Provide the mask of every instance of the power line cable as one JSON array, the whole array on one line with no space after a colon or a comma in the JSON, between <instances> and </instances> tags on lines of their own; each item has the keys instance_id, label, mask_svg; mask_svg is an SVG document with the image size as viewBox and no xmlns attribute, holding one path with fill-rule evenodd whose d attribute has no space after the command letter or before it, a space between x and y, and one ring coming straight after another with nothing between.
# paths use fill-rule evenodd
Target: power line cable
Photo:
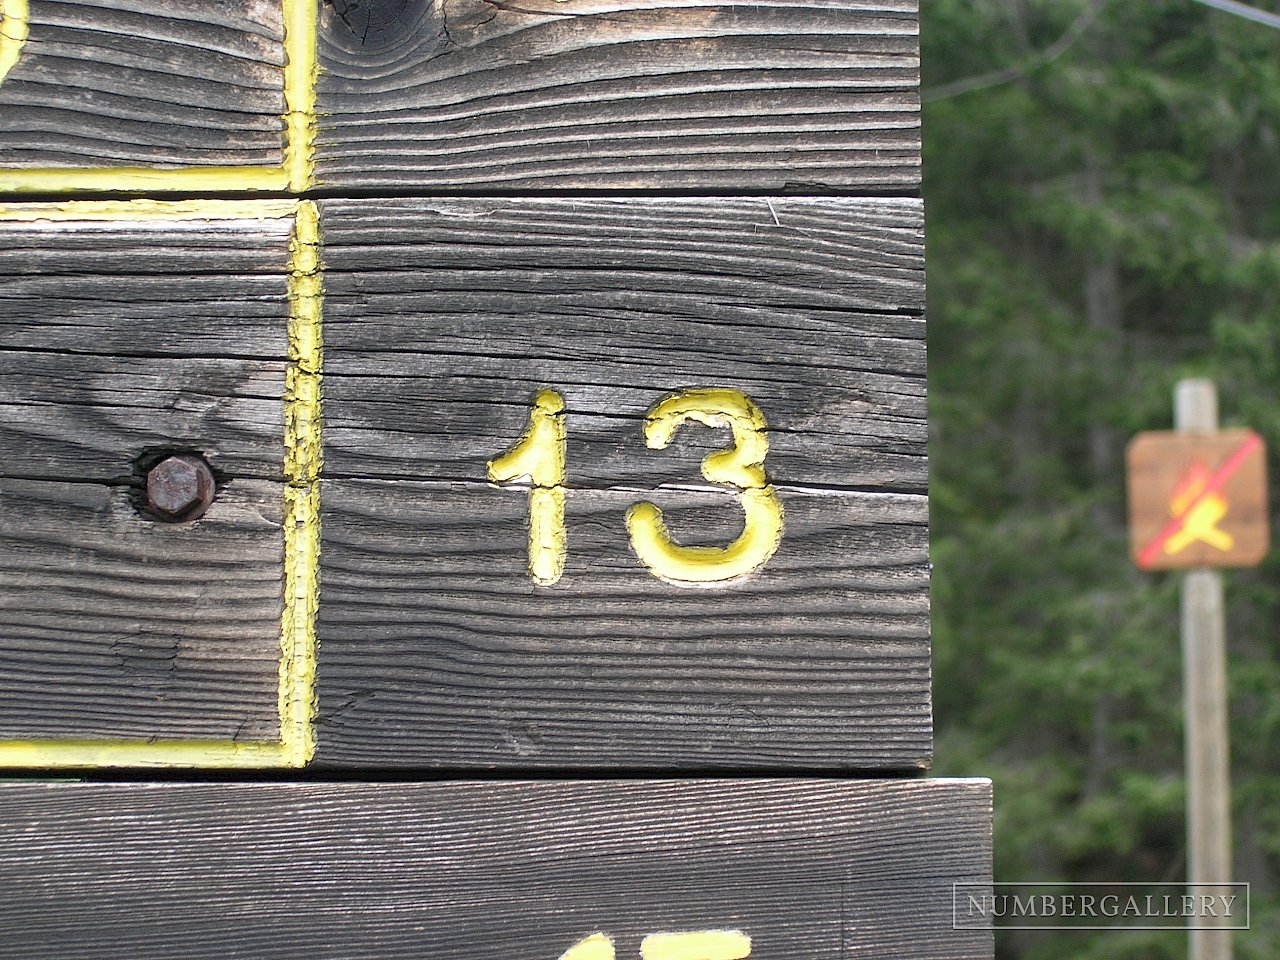
<instances>
[{"instance_id":1,"label":"power line cable","mask_svg":"<svg viewBox=\"0 0 1280 960\"><path fill-rule=\"evenodd\" d=\"M1229 13L1275 28L1280 29L1280 15L1263 11L1236 0L1193 0L1212 8Z\"/></svg>"}]
</instances>

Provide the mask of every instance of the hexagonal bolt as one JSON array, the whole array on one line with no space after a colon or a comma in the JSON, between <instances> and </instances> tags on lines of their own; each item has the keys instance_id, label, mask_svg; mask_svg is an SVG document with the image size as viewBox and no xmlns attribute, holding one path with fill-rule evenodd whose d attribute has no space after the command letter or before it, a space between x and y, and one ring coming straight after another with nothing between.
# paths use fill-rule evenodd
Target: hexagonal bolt
<instances>
[{"instance_id":1,"label":"hexagonal bolt","mask_svg":"<svg viewBox=\"0 0 1280 960\"><path fill-rule=\"evenodd\" d=\"M146 478L146 500L149 511L157 518L167 522L183 522L197 519L207 511L216 494L216 482L211 469L203 457L195 454L175 454L164 459L149 471Z\"/></svg>"}]
</instances>

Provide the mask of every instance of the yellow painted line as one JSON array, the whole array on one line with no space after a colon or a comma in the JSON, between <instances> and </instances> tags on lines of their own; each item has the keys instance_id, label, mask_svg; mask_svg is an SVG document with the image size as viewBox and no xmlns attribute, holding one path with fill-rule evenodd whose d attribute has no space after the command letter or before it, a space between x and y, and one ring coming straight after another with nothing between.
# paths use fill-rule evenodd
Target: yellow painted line
<instances>
[{"instance_id":1,"label":"yellow painted line","mask_svg":"<svg viewBox=\"0 0 1280 960\"><path fill-rule=\"evenodd\" d=\"M75 200L52 203L36 203L32 202L0 203L0 220L70 222L131 221L143 220L170 220L174 221L276 219L294 218L299 204L293 200L199 200L165 201L146 199L128 200Z\"/></svg>"},{"instance_id":2,"label":"yellow painted line","mask_svg":"<svg viewBox=\"0 0 1280 960\"><path fill-rule=\"evenodd\" d=\"M284 743L271 741L171 740L72 740L41 739L20 741L0 741L0 767L41 769L117 767L176 767L265 768L288 765Z\"/></svg>"},{"instance_id":3,"label":"yellow painted line","mask_svg":"<svg viewBox=\"0 0 1280 960\"><path fill-rule=\"evenodd\" d=\"M318 607L318 564L320 544L319 481L322 459L321 386L322 364L321 316L323 268L318 210L314 202L269 200L113 201L78 200L58 204L0 203L0 221L81 221L259 219L293 219L289 248L287 288L289 353L284 386L285 499L284 520L284 588L277 706L280 728L280 741L77 739L0 740L0 767L37 769L142 766L251 768L307 765L314 755L317 657L315 618Z\"/></svg>"},{"instance_id":4,"label":"yellow painted line","mask_svg":"<svg viewBox=\"0 0 1280 960\"><path fill-rule=\"evenodd\" d=\"M0 81L1 83L18 60L20 51L28 36L28 21L29 17L28 0L0 0Z\"/></svg>"},{"instance_id":5,"label":"yellow painted line","mask_svg":"<svg viewBox=\"0 0 1280 960\"><path fill-rule=\"evenodd\" d=\"M289 177L282 168L252 166L153 168L143 167L61 168L0 168L0 191L33 193L110 192L130 193L145 192L283 192L289 187Z\"/></svg>"},{"instance_id":6,"label":"yellow painted line","mask_svg":"<svg viewBox=\"0 0 1280 960\"><path fill-rule=\"evenodd\" d=\"M285 118L284 170L287 176L288 189L298 193L307 189L312 183L314 168L314 144L316 129L316 86L318 78L318 65L316 60L318 0L283 0L286 65L284 74Z\"/></svg>"},{"instance_id":7,"label":"yellow painted line","mask_svg":"<svg viewBox=\"0 0 1280 960\"><path fill-rule=\"evenodd\" d=\"M322 293L322 267L318 210L312 201L301 201L297 205L294 233L290 240L289 283L289 360L285 388L285 577L279 693L279 713L287 766L303 766L313 757L315 746L314 730L316 665L315 619L318 603L318 563L320 544L319 480L322 463L321 383L322 365L321 316Z\"/></svg>"},{"instance_id":8,"label":"yellow painted line","mask_svg":"<svg viewBox=\"0 0 1280 960\"><path fill-rule=\"evenodd\" d=\"M278 166L228 166L182 167L109 166L92 168L25 168L0 166L0 193L41 193L45 194L183 192L194 193L280 193L305 191L313 181L316 126L316 85L319 71L316 53L318 0L283 0L285 65L282 78L285 107L282 123L282 163ZM0 82L18 59L19 51L28 36L28 0L0 0Z\"/></svg>"}]
</instances>

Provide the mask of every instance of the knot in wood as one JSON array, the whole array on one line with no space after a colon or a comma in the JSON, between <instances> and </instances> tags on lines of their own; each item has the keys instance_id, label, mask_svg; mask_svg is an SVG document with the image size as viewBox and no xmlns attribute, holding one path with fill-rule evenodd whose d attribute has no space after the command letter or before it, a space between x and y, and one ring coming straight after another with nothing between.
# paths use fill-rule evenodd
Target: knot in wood
<instances>
[{"instance_id":1,"label":"knot in wood","mask_svg":"<svg viewBox=\"0 0 1280 960\"><path fill-rule=\"evenodd\" d=\"M157 518L170 522L192 521L203 515L211 504L216 493L216 483L211 468L203 458L194 454L175 454L164 459L148 472L146 480L147 507Z\"/></svg>"},{"instance_id":2,"label":"knot in wood","mask_svg":"<svg viewBox=\"0 0 1280 960\"><path fill-rule=\"evenodd\" d=\"M421 31L421 24L427 19L432 7L430 0L325 0L326 6L330 7L336 20L341 23L351 38L355 40L359 48L366 50L380 50L416 39Z\"/></svg>"}]
</instances>

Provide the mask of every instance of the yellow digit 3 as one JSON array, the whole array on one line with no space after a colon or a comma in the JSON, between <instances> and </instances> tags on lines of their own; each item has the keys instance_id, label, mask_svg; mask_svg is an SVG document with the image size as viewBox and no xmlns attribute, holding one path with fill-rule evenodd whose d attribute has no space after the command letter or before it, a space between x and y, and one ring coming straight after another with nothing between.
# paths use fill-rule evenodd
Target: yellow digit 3
<instances>
[{"instance_id":1,"label":"yellow digit 3","mask_svg":"<svg viewBox=\"0 0 1280 960\"><path fill-rule=\"evenodd\" d=\"M682 546L672 542L659 507L646 501L630 506L624 517L634 551L654 576L678 586L703 586L741 577L763 566L778 548L783 530L783 507L774 489L768 482L763 465L768 449L765 418L759 408L740 391L725 388L690 389L665 398L649 411L644 428L645 443L654 450L667 447L680 427L689 419L713 427L730 427L734 445L704 457L701 474L709 481L734 487L744 515L744 532L726 547Z\"/></svg>"},{"instance_id":2,"label":"yellow digit 3","mask_svg":"<svg viewBox=\"0 0 1280 960\"><path fill-rule=\"evenodd\" d=\"M542 586L556 583L562 575L566 552L565 513L565 461L566 434L563 398L554 390L544 389L536 394L528 428L520 440L505 452L487 464L488 478L495 483L527 481L530 485L528 500L529 524L529 572L534 581Z\"/></svg>"},{"instance_id":3,"label":"yellow digit 3","mask_svg":"<svg viewBox=\"0 0 1280 960\"><path fill-rule=\"evenodd\" d=\"M20 51L28 36L28 0L0 0L0 82L2 82L17 61Z\"/></svg>"}]
</instances>

